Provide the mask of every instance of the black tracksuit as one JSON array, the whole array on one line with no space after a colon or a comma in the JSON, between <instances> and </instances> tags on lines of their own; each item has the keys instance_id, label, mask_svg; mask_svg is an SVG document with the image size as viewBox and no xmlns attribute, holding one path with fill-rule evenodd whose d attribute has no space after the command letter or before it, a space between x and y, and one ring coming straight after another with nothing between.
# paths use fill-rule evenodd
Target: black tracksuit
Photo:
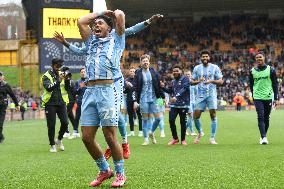
<instances>
[{"instance_id":1,"label":"black tracksuit","mask_svg":"<svg viewBox=\"0 0 284 189\"><path fill-rule=\"evenodd\" d=\"M70 80L70 89L67 91L68 93L69 102L67 106L67 114L70 121L73 127L74 130L76 124L75 119L75 117L73 113L73 107L75 103L75 99L76 93L75 88L75 84L73 80ZM67 131L68 132L69 132L68 128Z\"/></svg>"},{"instance_id":2,"label":"black tracksuit","mask_svg":"<svg viewBox=\"0 0 284 189\"><path fill-rule=\"evenodd\" d=\"M129 86L124 85L125 87L124 93L126 94L127 110L129 118L130 131L134 131L134 119L135 113L134 108L133 108L136 97L135 99L135 92L133 87L127 87ZM142 131L142 120L140 111L136 111L137 116L139 121L139 131ZM134 86L134 78L129 77L125 80L132 84L132 86Z\"/></svg>"},{"instance_id":3,"label":"black tracksuit","mask_svg":"<svg viewBox=\"0 0 284 189\"><path fill-rule=\"evenodd\" d=\"M80 87L80 83L84 83L86 80L86 78L82 78L78 80L77 80L75 84L76 101L77 105L75 119L75 123L74 128L73 128L75 132L77 131L78 133L79 122L81 115L81 108L83 96L86 89L86 87Z\"/></svg>"},{"instance_id":4,"label":"black tracksuit","mask_svg":"<svg viewBox=\"0 0 284 189\"><path fill-rule=\"evenodd\" d=\"M171 95L171 97L175 97L177 99L175 103L171 102L170 104L169 121L173 139L178 140L178 137L175 123L177 115L181 116L180 117L181 133L181 141L185 141L186 129L186 117L188 112L188 108L190 104L190 83L188 77L184 76L180 76L180 77L173 80L172 79L171 86L168 88L163 88L163 90Z\"/></svg>"},{"instance_id":5,"label":"black tracksuit","mask_svg":"<svg viewBox=\"0 0 284 189\"><path fill-rule=\"evenodd\" d=\"M16 106L19 106L18 101L13 92L11 88L8 83L7 83L3 81L1 82L0 83L0 141L1 143L4 139L3 130L4 119L5 120L6 111L8 104L7 94L11 97Z\"/></svg>"}]
</instances>

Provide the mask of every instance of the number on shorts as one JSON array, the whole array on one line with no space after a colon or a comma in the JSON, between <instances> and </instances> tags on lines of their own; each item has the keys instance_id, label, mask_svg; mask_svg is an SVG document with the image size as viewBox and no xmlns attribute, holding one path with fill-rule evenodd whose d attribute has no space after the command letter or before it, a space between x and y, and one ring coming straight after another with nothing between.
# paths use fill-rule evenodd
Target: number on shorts
<instances>
[{"instance_id":1,"label":"number on shorts","mask_svg":"<svg viewBox=\"0 0 284 189\"><path fill-rule=\"evenodd\" d=\"M104 111L105 113L103 119L106 119L104 120L114 118L116 113L115 108L108 108L110 109L105 109Z\"/></svg>"}]
</instances>

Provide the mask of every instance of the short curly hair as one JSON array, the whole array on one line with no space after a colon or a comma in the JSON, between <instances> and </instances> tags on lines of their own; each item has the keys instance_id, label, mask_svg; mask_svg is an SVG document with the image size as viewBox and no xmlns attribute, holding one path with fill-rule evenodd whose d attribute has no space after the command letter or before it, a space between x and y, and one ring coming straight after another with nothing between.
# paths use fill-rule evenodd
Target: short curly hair
<instances>
[{"instance_id":1,"label":"short curly hair","mask_svg":"<svg viewBox=\"0 0 284 189\"><path fill-rule=\"evenodd\" d=\"M98 15L100 16L97 16L90 24L91 29L94 25L96 20L99 19L103 19L107 24L109 26L112 28L113 28L113 22L111 18L107 16L103 15Z\"/></svg>"}]
</instances>

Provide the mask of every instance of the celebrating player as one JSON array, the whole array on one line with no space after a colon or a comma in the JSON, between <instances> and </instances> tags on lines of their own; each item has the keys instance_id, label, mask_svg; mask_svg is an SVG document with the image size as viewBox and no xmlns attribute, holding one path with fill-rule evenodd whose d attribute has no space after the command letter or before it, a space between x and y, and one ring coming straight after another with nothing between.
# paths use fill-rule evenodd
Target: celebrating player
<instances>
[{"instance_id":1,"label":"celebrating player","mask_svg":"<svg viewBox=\"0 0 284 189\"><path fill-rule=\"evenodd\" d=\"M223 84L222 74L218 66L211 63L209 63L210 59L210 55L209 51L201 51L201 61L202 63L196 66L193 71L191 85L197 85L196 103L194 113L194 119L195 125L198 131L198 134L194 142L195 144L199 143L202 136L201 123L200 121L201 113L208 107L211 119L211 131L210 144L217 144L215 138L217 127L217 119L216 115L217 105L217 95L216 86Z\"/></svg>"}]
</instances>

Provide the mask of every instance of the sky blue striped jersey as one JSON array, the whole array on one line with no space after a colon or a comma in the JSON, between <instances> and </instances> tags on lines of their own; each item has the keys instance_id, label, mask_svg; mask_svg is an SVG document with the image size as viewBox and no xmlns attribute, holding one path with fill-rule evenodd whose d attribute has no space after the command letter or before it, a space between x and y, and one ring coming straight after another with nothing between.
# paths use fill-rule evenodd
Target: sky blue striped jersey
<instances>
[{"instance_id":1,"label":"sky blue striped jersey","mask_svg":"<svg viewBox=\"0 0 284 189\"><path fill-rule=\"evenodd\" d=\"M86 69L86 73L88 80L110 79L114 79L114 75L119 74L120 68L120 60L123 51L125 47L125 34L119 36L113 29L108 36L104 38L98 38L94 35L90 36L85 43L87 50Z\"/></svg>"},{"instance_id":2,"label":"sky blue striped jersey","mask_svg":"<svg viewBox=\"0 0 284 189\"><path fill-rule=\"evenodd\" d=\"M193 85L191 85L190 88L190 103L194 103L193 104L195 103L196 89L197 87Z\"/></svg>"},{"instance_id":3,"label":"sky blue striped jersey","mask_svg":"<svg viewBox=\"0 0 284 189\"><path fill-rule=\"evenodd\" d=\"M202 63L196 66L195 66L192 74L192 78L195 80L198 80L202 77L206 78L205 79L205 81L210 80L217 80L223 77L223 76L219 67L216 65L210 63L209 62L207 67L206 68ZM211 84L204 84L204 82L200 82L196 87L196 95L205 97L210 96L217 96L216 85L216 84L209 83Z\"/></svg>"},{"instance_id":4,"label":"sky blue striped jersey","mask_svg":"<svg viewBox=\"0 0 284 189\"><path fill-rule=\"evenodd\" d=\"M153 88L152 82L152 78L151 74L149 70L146 71L142 70L143 80L143 84L141 94L141 98L140 102L142 103L147 102L152 102L156 100L157 99Z\"/></svg>"},{"instance_id":5,"label":"sky blue striped jersey","mask_svg":"<svg viewBox=\"0 0 284 189\"><path fill-rule=\"evenodd\" d=\"M131 35L132 35L144 29L145 27L144 22L141 22L131 27L126 29L125 32L125 37ZM70 51L74 53L75 54L79 55L83 55L88 53L88 49L87 47L85 42L83 47L82 48L78 48L77 46L71 44L69 47ZM114 75L114 79L122 77L122 73L120 68L120 66L118 70L114 70L113 75ZM118 62L120 62L120 59L118 59Z\"/></svg>"}]
</instances>

